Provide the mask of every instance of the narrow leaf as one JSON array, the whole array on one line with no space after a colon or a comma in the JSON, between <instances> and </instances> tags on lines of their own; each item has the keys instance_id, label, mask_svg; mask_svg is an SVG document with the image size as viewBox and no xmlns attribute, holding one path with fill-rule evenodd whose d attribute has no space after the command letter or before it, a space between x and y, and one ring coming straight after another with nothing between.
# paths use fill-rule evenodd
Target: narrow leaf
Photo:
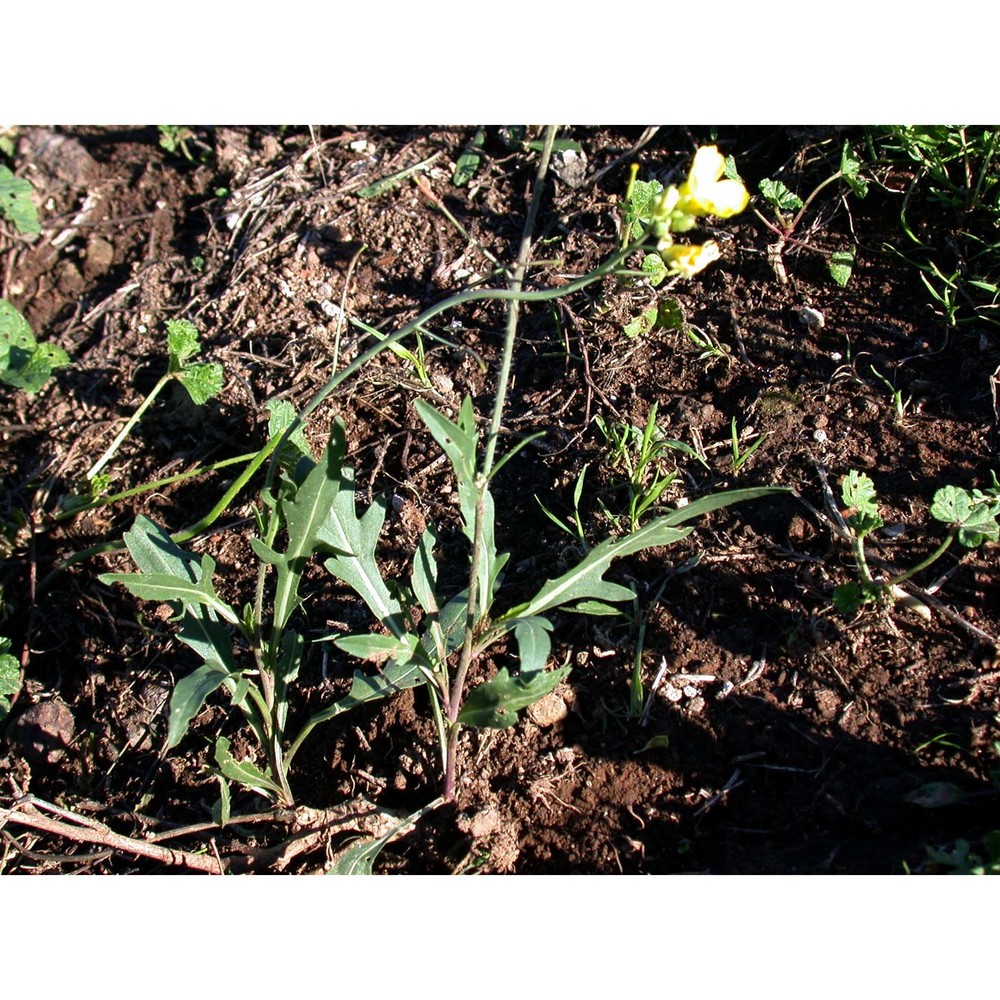
<instances>
[{"instance_id":1,"label":"narrow leaf","mask_svg":"<svg viewBox=\"0 0 1000 1000\"><path fill-rule=\"evenodd\" d=\"M334 875L371 875L373 863L384 848L395 839L409 831L425 815L442 804L443 800L439 798L417 811L404 818L379 839L360 839L338 854L327 874Z\"/></svg>"},{"instance_id":2,"label":"narrow leaf","mask_svg":"<svg viewBox=\"0 0 1000 1000\"><path fill-rule=\"evenodd\" d=\"M670 526L664 518L658 518L634 532L619 539L607 539L591 550L576 567L555 579L547 581L532 600L523 606L512 610L505 618L525 618L541 614L554 607L587 599L595 599L606 602L630 600L634 597L632 589L603 580L603 576L613 560L653 546L667 545L686 536L692 529L678 529Z\"/></svg>"},{"instance_id":3,"label":"narrow leaf","mask_svg":"<svg viewBox=\"0 0 1000 1000\"><path fill-rule=\"evenodd\" d=\"M316 724L326 721L367 702L381 699L425 682L425 676L417 664L412 662L409 664L401 665L390 663L381 673L371 676L364 675L359 671L355 671L351 688L348 695L311 717L310 722Z\"/></svg>"},{"instance_id":4,"label":"narrow leaf","mask_svg":"<svg viewBox=\"0 0 1000 1000\"><path fill-rule=\"evenodd\" d=\"M274 603L273 624L274 633L278 635L283 630L298 601L298 587L303 573L310 558L325 539L323 530L341 488L342 467L346 452L346 439L342 423L336 420L331 430L329 443L320 462L313 467L292 497L281 504L288 538L286 553L275 564L277 568Z\"/></svg>"},{"instance_id":5,"label":"narrow leaf","mask_svg":"<svg viewBox=\"0 0 1000 1000\"><path fill-rule=\"evenodd\" d=\"M708 513L742 502L792 492L786 487L758 487L719 492L700 498L663 516L660 520L665 524L670 525L682 524Z\"/></svg>"},{"instance_id":6,"label":"narrow leaf","mask_svg":"<svg viewBox=\"0 0 1000 1000\"><path fill-rule=\"evenodd\" d=\"M436 614L439 609L435 590L437 582L437 565L433 551L437 538L434 527L430 524L423 533L414 556L411 583L414 594L425 613L429 615Z\"/></svg>"},{"instance_id":7,"label":"narrow leaf","mask_svg":"<svg viewBox=\"0 0 1000 1000\"><path fill-rule=\"evenodd\" d=\"M167 747L172 749L181 742L192 720L197 716L209 695L219 688L230 675L229 671L217 663L205 663L175 685L170 701Z\"/></svg>"}]
</instances>

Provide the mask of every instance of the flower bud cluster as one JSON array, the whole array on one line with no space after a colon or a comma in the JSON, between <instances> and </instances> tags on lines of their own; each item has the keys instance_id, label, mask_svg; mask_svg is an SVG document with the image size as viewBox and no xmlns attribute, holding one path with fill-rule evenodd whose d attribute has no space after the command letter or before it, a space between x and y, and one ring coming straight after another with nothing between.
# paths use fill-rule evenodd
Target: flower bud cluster
<instances>
[{"instance_id":1,"label":"flower bud cluster","mask_svg":"<svg viewBox=\"0 0 1000 1000\"><path fill-rule=\"evenodd\" d=\"M702 245L674 245L673 234L686 232L696 227L698 218L706 216L729 218L743 211L749 203L749 194L741 181L723 178L726 160L714 145L697 149L686 181L679 186L671 185L656 196L651 203L649 219L652 233L657 240L657 251L670 272L690 277L721 257L721 252L717 242L709 241Z\"/></svg>"}]
</instances>

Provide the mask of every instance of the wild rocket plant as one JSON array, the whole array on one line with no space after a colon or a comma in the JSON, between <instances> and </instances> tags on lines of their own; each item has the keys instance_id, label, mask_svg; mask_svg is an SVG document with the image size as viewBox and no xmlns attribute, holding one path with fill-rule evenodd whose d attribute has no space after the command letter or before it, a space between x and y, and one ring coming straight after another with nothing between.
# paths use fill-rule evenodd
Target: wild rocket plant
<instances>
[{"instance_id":1,"label":"wild rocket plant","mask_svg":"<svg viewBox=\"0 0 1000 1000\"><path fill-rule=\"evenodd\" d=\"M604 577L616 559L675 542L691 533L690 520L733 503L781 491L776 488L737 490L708 496L661 515L623 536L606 539L586 549L572 568L536 584L530 599L514 604L502 601L502 581L509 554L497 548L505 527L490 490L494 477L527 441L498 458L496 453L516 332L517 302L553 300L622 270L623 261L652 234L666 252L673 244L669 234L712 212L732 214L741 198L716 176L717 154L700 151L688 182L658 205L655 221L637 239L595 271L558 289L524 293L521 285L541 183L536 185L521 252L508 289L467 292L436 305L395 333L385 335L322 388L303 411L261 451L273 457L251 545L260 562L254 602L238 611L216 591L213 558L189 554L161 528L141 517L125 539L140 573L104 575L104 582L121 582L139 598L172 602L180 613L179 638L200 656L202 664L178 683L171 697L168 746L176 746L208 698L221 688L245 717L263 755L263 762L235 759L227 739L218 739L214 755L220 774L287 806L294 801L288 776L291 763L314 727L364 703L422 684L428 693L442 761L444 798L453 800L458 789L460 735L463 727L505 728L516 723L518 712L551 692L570 673L567 666L550 667L554 612L561 608L594 615L614 613L614 604L635 599L631 589ZM508 301L508 321L491 422L482 437L471 399L466 396L455 415L445 414L419 399L413 404L429 434L446 455L457 490L461 533L466 541L465 586L445 590L437 559L439 529L428 525L412 555L407 579L386 579L377 554L387 509L381 498L359 512L354 470L348 462L345 427L336 421L322 456L315 462L302 446L290 447L294 431L333 390L377 354L415 332L445 310L483 298ZM295 683L309 656L302 590L303 575L314 558L368 607L374 624L367 633L328 635L319 640L371 665L355 672L347 695L308 718L295 732L289 731L289 707ZM495 673L472 686L486 651L508 636L511 642ZM538 173L541 181L554 133L551 129ZM687 256L667 254L681 271Z\"/></svg>"}]
</instances>

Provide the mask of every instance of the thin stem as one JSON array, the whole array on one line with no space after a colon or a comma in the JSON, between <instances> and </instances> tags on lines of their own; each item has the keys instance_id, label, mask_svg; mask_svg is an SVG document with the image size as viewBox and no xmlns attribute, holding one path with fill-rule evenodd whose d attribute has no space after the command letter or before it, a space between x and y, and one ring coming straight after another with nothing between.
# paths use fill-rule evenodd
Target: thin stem
<instances>
[{"instance_id":1,"label":"thin stem","mask_svg":"<svg viewBox=\"0 0 1000 1000\"><path fill-rule=\"evenodd\" d=\"M806 199L803 205L794 218L788 231L789 234L795 230L810 205L820 192L829 185L839 180L844 176L842 171L838 171L817 186Z\"/></svg>"},{"instance_id":2,"label":"thin stem","mask_svg":"<svg viewBox=\"0 0 1000 1000\"><path fill-rule=\"evenodd\" d=\"M519 300L515 298L509 302L503 349L495 397L493 415L488 436L482 470L484 477L488 480L492 467L505 405L517 327L519 307ZM532 198L528 209L517 260L509 283L510 291L518 295L521 291L525 272L530 254L534 227L541 201L547 171L557 126L549 125L546 131L543 149L539 161Z\"/></svg>"},{"instance_id":3,"label":"thin stem","mask_svg":"<svg viewBox=\"0 0 1000 1000\"><path fill-rule=\"evenodd\" d=\"M505 405L517 328L519 305L524 275L531 249L533 233L557 126L548 126L536 175L535 184L526 218L517 260L510 279L510 291L513 297L509 301L505 334L494 402L493 414L480 474L477 478L477 496L468 592L469 601L462 647L447 709L449 723L443 795L448 802L454 800L457 775L458 740L461 727L457 720L461 707L465 683L472 660L476 626L482 617L477 606L480 599L478 589L485 516L485 502ZM481 599L488 601L490 595L484 594Z\"/></svg>"},{"instance_id":4,"label":"thin stem","mask_svg":"<svg viewBox=\"0 0 1000 1000\"><path fill-rule=\"evenodd\" d=\"M86 504L69 508L54 514L48 519L52 524L71 519L79 514L118 502L140 494L168 486L237 464L250 461L257 455L257 451L237 456L168 477L146 483L121 492L100 497Z\"/></svg>"},{"instance_id":5,"label":"thin stem","mask_svg":"<svg viewBox=\"0 0 1000 1000\"><path fill-rule=\"evenodd\" d=\"M938 560L950 546L956 537L960 527L955 524L949 531L945 539L939 547L925 559L909 570L890 579L888 586L895 586L909 579L928 567Z\"/></svg>"},{"instance_id":6,"label":"thin stem","mask_svg":"<svg viewBox=\"0 0 1000 1000\"><path fill-rule=\"evenodd\" d=\"M92 480L114 456L122 443L166 385L174 378L174 373L168 373L161 377L153 389L129 419L101 457L94 463L86 475L87 480Z\"/></svg>"}]
</instances>

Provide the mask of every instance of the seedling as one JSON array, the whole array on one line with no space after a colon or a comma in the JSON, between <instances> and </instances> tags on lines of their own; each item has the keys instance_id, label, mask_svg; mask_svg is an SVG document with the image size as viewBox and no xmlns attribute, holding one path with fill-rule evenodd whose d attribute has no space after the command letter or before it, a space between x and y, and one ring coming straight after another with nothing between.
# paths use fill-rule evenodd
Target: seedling
<instances>
[{"instance_id":1,"label":"seedling","mask_svg":"<svg viewBox=\"0 0 1000 1000\"><path fill-rule=\"evenodd\" d=\"M727 346L712 335L692 326L684 326L685 333L690 342L700 349L699 361L722 360L728 363L732 360L730 351Z\"/></svg>"},{"instance_id":2,"label":"seedling","mask_svg":"<svg viewBox=\"0 0 1000 1000\"><path fill-rule=\"evenodd\" d=\"M893 402L893 406L895 414L895 424L902 427L906 412L912 402L912 397L907 397L904 402L903 395L903 391L897 388L884 376L873 367L875 366L870 366L872 372L876 377L886 388L889 392Z\"/></svg>"},{"instance_id":3,"label":"seedling","mask_svg":"<svg viewBox=\"0 0 1000 1000\"><path fill-rule=\"evenodd\" d=\"M156 127L160 134L159 145L167 152L175 155L179 154L192 163L197 162L188 146L188 142L194 140L194 133L189 127L180 125L160 125Z\"/></svg>"},{"instance_id":4,"label":"seedling","mask_svg":"<svg viewBox=\"0 0 1000 1000\"><path fill-rule=\"evenodd\" d=\"M995 313L997 302L996 269L1000 246L995 236L1000 218L1000 203L996 197L1000 178L1000 130L995 126L980 129L969 126L895 126L869 130L870 154L874 167L889 165L898 172L900 168L913 179L901 189L905 192L900 210L900 226L912 244L908 252L895 251L917 269L929 293L940 308L949 329L963 323L998 322ZM907 219L912 205L917 201L943 213L940 228L924 227L918 236ZM971 310L971 315L961 316L962 311Z\"/></svg>"},{"instance_id":5,"label":"seedling","mask_svg":"<svg viewBox=\"0 0 1000 1000\"><path fill-rule=\"evenodd\" d=\"M22 235L35 235L40 233L38 212L33 200L33 188L29 181L16 177L7 166L0 165L0 215L8 219Z\"/></svg>"},{"instance_id":6,"label":"seedling","mask_svg":"<svg viewBox=\"0 0 1000 1000\"><path fill-rule=\"evenodd\" d=\"M0 299L0 381L33 395L41 389L57 369L71 364L68 354L56 345L37 342L29 324L13 305L6 300Z\"/></svg>"},{"instance_id":7,"label":"seedling","mask_svg":"<svg viewBox=\"0 0 1000 1000\"><path fill-rule=\"evenodd\" d=\"M586 474L589 467L589 463L583 466L575 484L573 498L574 513L564 521L551 511L535 496L536 501L543 512L560 530L568 534L576 540L584 551L588 548L584 532L583 523L580 511L580 503L582 498Z\"/></svg>"},{"instance_id":8,"label":"seedling","mask_svg":"<svg viewBox=\"0 0 1000 1000\"><path fill-rule=\"evenodd\" d=\"M868 184L861 176L861 163L853 153L848 142L844 141L842 149L839 169L815 187L804 201L781 181L769 178L761 179L758 189L772 211L776 223L771 222L755 209L755 213L762 222L778 236L778 241L769 248L769 257L781 283L788 283L782 259L782 253L786 244L791 243L817 253L824 253L793 236L808 208L820 193L831 184L842 180L857 197L862 198L867 194ZM841 286L847 285L856 255L855 248L828 254L828 267L832 278Z\"/></svg>"},{"instance_id":9,"label":"seedling","mask_svg":"<svg viewBox=\"0 0 1000 1000\"><path fill-rule=\"evenodd\" d=\"M736 418L733 417L731 423L731 453L733 470L734 474L738 474L744 466L767 438L767 433L763 434L745 450L741 450L739 435L737 431Z\"/></svg>"},{"instance_id":10,"label":"seedling","mask_svg":"<svg viewBox=\"0 0 1000 1000\"><path fill-rule=\"evenodd\" d=\"M421 334L427 332L417 327L414 336L414 349L412 350L399 343L391 343L387 345L390 351L411 366L415 377L420 384L427 388L433 387L427 366L424 344ZM388 336L356 318L351 318L351 324L361 329L381 342L385 342Z\"/></svg>"},{"instance_id":11,"label":"seedling","mask_svg":"<svg viewBox=\"0 0 1000 1000\"><path fill-rule=\"evenodd\" d=\"M985 493L977 489L970 491L948 485L935 492L930 511L931 517L948 526L947 536L931 554L907 571L876 579L870 567L864 544L865 538L884 526L878 507L874 483L867 475L851 470L842 482L841 495L844 504L853 511L845 520L852 535L852 548L859 579L835 587L832 601L839 612L852 617L867 603L889 604L897 600L904 601L919 610L914 601L901 587L904 582L934 564L951 546L954 541L969 549L975 548L987 540L995 542L1000 535L997 519L1000 514L1000 502L993 491Z\"/></svg>"},{"instance_id":12,"label":"seedling","mask_svg":"<svg viewBox=\"0 0 1000 1000\"><path fill-rule=\"evenodd\" d=\"M161 377L106 450L92 466L85 476L92 484L101 471L115 455L125 440L155 400L169 383L175 381L182 385L195 405L202 405L222 391L223 371L221 365L214 363L192 363L188 360L200 353L200 347L197 328L187 320L171 320L166 323L167 333L168 371Z\"/></svg>"},{"instance_id":13,"label":"seedling","mask_svg":"<svg viewBox=\"0 0 1000 1000\"><path fill-rule=\"evenodd\" d=\"M593 420L604 437L612 467L624 472L627 478L626 485L629 493L628 512L629 531L635 531L643 515L659 501L664 492L676 479L679 473L676 467L668 472L664 470L663 462L668 452L677 451L701 461L695 450L683 442L667 439L656 423L657 404L653 403L644 428L621 422L607 424L599 415Z\"/></svg>"}]
</instances>

